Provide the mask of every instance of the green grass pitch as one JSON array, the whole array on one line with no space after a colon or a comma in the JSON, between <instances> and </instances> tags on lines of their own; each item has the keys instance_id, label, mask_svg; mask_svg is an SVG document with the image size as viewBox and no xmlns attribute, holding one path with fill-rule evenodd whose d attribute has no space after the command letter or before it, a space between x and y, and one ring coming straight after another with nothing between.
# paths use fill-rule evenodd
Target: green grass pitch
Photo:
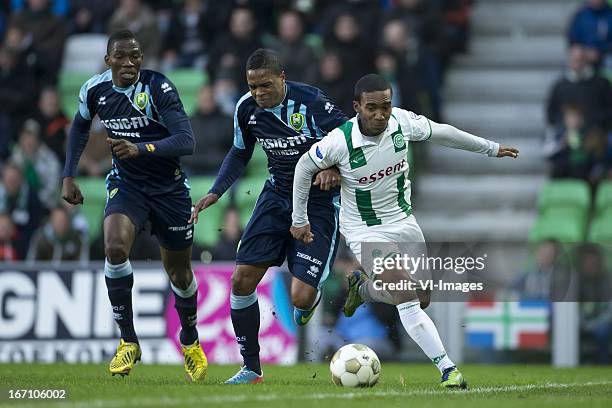
<instances>
[{"instance_id":1,"label":"green grass pitch","mask_svg":"<svg viewBox=\"0 0 612 408\"><path fill-rule=\"evenodd\" d=\"M346 407L383 408L390 407L481 408L493 406L497 408L522 406L545 407L612 407L612 367L584 367L573 369L558 369L536 365L486 366L463 365L461 369L470 384L467 391L451 391L438 388L438 372L432 365L383 363L380 381L375 387L368 389L351 389L336 387L331 381L327 364L314 364L279 367L266 366L264 370L266 383L254 386L226 386L220 383L237 371L237 366L211 366L206 383L192 384L183 379L183 366L137 365L129 377L111 377L105 365L71 365L63 364L41 365L0 365L0 407L42 406L95 408L118 407L211 407L230 406L234 407L299 408ZM67 389L67 398L60 402L8 399L8 389Z\"/></svg>"}]
</instances>

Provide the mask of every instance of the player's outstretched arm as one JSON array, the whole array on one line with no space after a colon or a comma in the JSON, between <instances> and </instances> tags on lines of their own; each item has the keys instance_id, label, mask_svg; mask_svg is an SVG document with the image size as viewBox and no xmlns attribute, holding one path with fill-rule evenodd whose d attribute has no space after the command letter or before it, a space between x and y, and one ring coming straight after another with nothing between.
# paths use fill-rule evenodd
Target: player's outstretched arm
<instances>
[{"instance_id":1,"label":"player's outstretched arm","mask_svg":"<svg viewBox=\"0 0 612 408\"><path fill-rule=\"evenodd\" d=\"M88 141L91 124L91 120L84 119L79 112L77 112L72 123L67 142L65 166L64 165L62 188L62 198L69 203L75 205L84 203L84 199L80 190L74 178L76 176L78 163L81 155Z\"/></svg>"},{"instance_id":2,"label":"player's outstretched arm","mask_svg":"<svg viewBox=\"0 0 612 408\"><path fill-rule=\"evenodd\" d=\"M475 152L475 153L486 154L491 157L509 157L518 158L519 150L513 147L500 145L499 143L476 136L447 124L439 124L429 120L431 127L431 141L438 144L453 148Z\"/></svg>"}]
</instances>

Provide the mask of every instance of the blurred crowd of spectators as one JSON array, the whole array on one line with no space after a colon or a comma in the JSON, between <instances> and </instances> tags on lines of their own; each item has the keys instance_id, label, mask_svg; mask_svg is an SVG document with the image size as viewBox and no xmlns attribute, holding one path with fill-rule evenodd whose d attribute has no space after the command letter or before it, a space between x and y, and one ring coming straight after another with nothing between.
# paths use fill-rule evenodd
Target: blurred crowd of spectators
<instances>
[{"instance_id":1,"label":"blurred crowd of spectators","mask_svg":"<svg viewBox=\"0 0 612 408\"><path fill-rule=\"evenodd\" d=\"M67 134L71 119L62 110L62 102L58 87L67 42L76 35L92 33L107 34L126 27L137 35L145 55L145 67L165 71L182 68L204 70L208 82L199 92L195 112L189 112L199 147L195 155L184 160L188 175L214 175L232 142L232 119L234 104L247 89L244 72L246 57L259 46L277 50L284 62L287 79L311 83L320 87L352 117L352 91L354 82L365 73L380 72L393 83L395 104L440 119L440 86L451 57L466 47L471 0L232 0L224 1L202 0L0 0L0 160L2 180L0 184L0 259L81 260L97 254L102 243L87 241L87 224L77 210L58 200ZM90 139L79 166L80 175L102 177L110 167L110 152L104 142L104 128L94 120ZM227 228L231 233L220 242L235 247L240 225ZM222 247L209 249L233 258L233 252ZM156 254L145 247L142 254L149 257ZM137 239L147 243L148 234ZM100 72L105 69L100 55Z\"/></svg>"},{"instance_id":2,"label":"blurred crowd of spectators","mask_svg":"<svg viewBox=\"0 0 612 408\"><path fill-rule=\"evenodd\" d=\"M612 179L612 87L610 83L612 79L612 6L608 0L585 0L579 7L569 23L567 40L568 44L567 65L563 73L550 90L546 107L546 116L548 128L544 146L545 153L552 165L552 178L578 178L586 180L594 187L603 179Z\"/></svg>"}]
</instances>

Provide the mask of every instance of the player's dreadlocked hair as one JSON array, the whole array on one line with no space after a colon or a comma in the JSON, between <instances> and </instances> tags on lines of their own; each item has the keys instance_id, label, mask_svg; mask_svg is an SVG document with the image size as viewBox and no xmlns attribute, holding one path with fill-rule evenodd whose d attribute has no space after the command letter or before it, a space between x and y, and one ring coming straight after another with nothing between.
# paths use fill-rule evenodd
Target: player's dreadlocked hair
<instances>
[{"instance_id":1,"label":"player's dreadlocked hair","mask_svg":"<svg viewBox=\"0 0 612 408\"><path fill-rule=\"evenodd\" d=\"M249 57L246 64L246 70L250 70L265 69L276 75L280 75L283 70L279 57L277 53L269 49L264 49L260 48L253 52Z\"/></svg>"},{"instance_id":2,"label":"player's dreadlocked hair","mask_svg":"<svg viewBox=\"0 0 612 408\"><path fill-rule=\"evenodd\" d=\"M391 85L383 76L376 74L367 74L359 79L355 85L354 90L354 100L359 102L361 97L361 93L367 92L384 91L388 89L392 90Z\"/></svg>"},{"instance_id":3,"label":"player's dreadlocked hair","mask_svg":"<svg viewBox=\"0 0 612 408\"><path fill-rule=\"evenodd\" d=\"M108 40L107 45L107 54L110 54L111 50L112 47L115 42L123 40L131 40L133 39L137 41L136 37L130 30L126 29L122 29L112 33Z\"/></svg>"}]
</instances>

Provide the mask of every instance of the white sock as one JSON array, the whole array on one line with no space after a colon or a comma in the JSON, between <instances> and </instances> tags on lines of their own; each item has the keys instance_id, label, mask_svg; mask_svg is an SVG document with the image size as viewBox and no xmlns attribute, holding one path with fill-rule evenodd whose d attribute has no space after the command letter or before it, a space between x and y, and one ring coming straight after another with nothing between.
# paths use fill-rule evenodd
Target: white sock
<instances>
[{"instance_id":1,"label":"white sock","mask_svg":"<svg viewBox=\"0 0 612 408\"><path fill-rule=\"evenodd\" d=\"M359 286L358 292L364 302L376 302L385 303L393 305L395 303L391 294L386 290L377 290L374 286L374 282L370 279L368 279Z\"/></svg>"},{"instance_id":2,"label":"white sock","mask_svg":"<svg viewBox=\"0 0 612 408\"><path fill-rule=\"evenodd\" d=\"M447 355L437 330L433 322L427 314L421 309L419 300L415 300L397 305L398 310L402 324L409 335L415 341L441 372L446 369L455 365Z\"/></svg>"}]
</instances>

